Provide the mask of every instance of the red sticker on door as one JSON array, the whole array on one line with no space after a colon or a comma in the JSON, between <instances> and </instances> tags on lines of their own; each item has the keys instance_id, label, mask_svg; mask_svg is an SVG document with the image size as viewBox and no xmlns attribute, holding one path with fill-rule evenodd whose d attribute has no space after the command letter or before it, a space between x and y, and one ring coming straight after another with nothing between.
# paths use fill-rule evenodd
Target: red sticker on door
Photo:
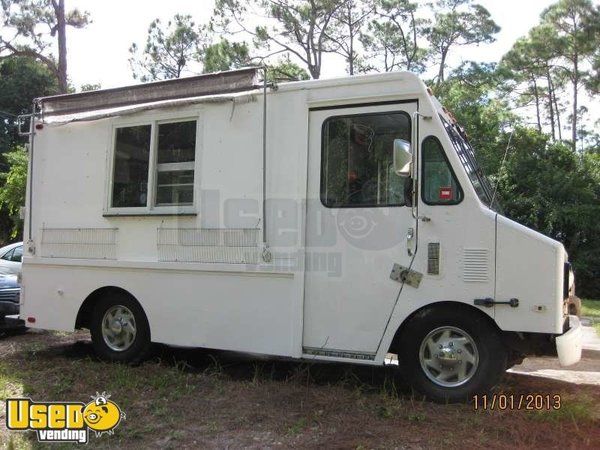
<instances>
[{"instance_id":1,"label":"red sticker on door","mask_svg":"<svg viewBox=\"0 0 600 450\"><path fill-rule=\"evenodd\" d=\"M452 187L440 187L439 192L439 199L442 200L450 200L453 198L453 194Z\"/></svg>"}]
</instances>

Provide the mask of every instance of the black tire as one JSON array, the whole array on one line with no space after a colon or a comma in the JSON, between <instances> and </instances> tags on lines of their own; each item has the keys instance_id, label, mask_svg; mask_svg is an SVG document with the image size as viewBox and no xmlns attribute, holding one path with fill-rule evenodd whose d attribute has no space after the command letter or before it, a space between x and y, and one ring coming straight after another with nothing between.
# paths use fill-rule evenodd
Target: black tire
<instances>
[{"instance_id":1,"label":"black tire","mask_svg":"<svg viewBox=\"0 0 600 450\"><path fill-rule=\"evenodd\" d=\"M435 402L448 403L471 401L474 395L486 393L497 384L507 367L507 351L501 340L498 331L479 313L454 306L440 306L442 307L427 308L419 312L412 318L403 331L399 345L399 363L405 379L414 389ZM463 384L449 387L439 385L429 378L421 364L420 353L422 344L426 348L424 341L430 333L442 327L452 327L467 333L475 344L478 357L478 364L472 366L471 375ZM442 366L440 361L440 366L445 370L450 366ZM458 379L450 382L458 383Z\"/></svg>"},{"instance_id":2,"label":"black tire","mask_svg":"<svg viewBox=\"0 0 600 450\"><path fill-rule=\"evenodd\" d=\"M130 296L123 292L115 292L101 298L94 307L90 325L90 331L95 352L102 359L110 361L136 364L141 362L149 356L151 349L150 329L147 318L143 310L137 301ZM126 349L119 351L112 349L105 341L102 330L102 321L107 311L112 308L120 305L128 309L134 316L136 333L130 345Z\"/></svg>"}]
</instances>

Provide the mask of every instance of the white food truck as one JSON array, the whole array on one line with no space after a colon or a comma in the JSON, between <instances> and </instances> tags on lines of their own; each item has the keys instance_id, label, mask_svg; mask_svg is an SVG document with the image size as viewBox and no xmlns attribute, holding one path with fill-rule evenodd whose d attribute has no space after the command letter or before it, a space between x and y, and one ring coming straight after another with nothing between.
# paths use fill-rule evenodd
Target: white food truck
<instances>
[{"instance_id":1,"label":"white food truck","mask_svg":"<svg viewBox=\"0 0 600 450\"><path fill-rule=\"evenodd\" d=\"M97 355L113 361L138 361L148 354L151 343L240 351L311 361L330 361L383 366L390 353L398 355L399 366L415 389L435 400L460 401L492 387L507 368L530 354L557 354L562 365L575 364L581 357L581 329L577 317L568 315L567 301L574 281L563 245L500 215L490 187L461 128L414 73L395 73L273 84L260 81L260 69L251 68L163 82L37 99L30 131L30 159L25 216L25 246L22 275L21 316L30 327L55 330L89 329Z\"/></svg>"}]
</instances>

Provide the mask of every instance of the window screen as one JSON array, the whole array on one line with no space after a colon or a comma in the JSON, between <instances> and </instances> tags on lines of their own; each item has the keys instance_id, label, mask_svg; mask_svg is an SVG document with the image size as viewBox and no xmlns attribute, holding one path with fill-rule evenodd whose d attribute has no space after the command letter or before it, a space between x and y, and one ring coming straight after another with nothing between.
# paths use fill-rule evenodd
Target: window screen
<instances>
[{"instance_id":1,"label":"window screen","mask_svg":"<svg viewBox=\"0 0 600 450\"><path fill-rule=\"evenodd\" d=\"M410 119L406 112L387 112L357 115L329 117L323 124L322 133L321 202L328 207L400 206L404 204L404 195L405 183L411 183L408 179L397 176L393 169L393 139L411 140Z\"/></svg>"},{"instance_id":2,"label":"window screen","mask_svg":"<svg viewBox=\"0 0 600 450\"><path fill-rule=\"evenodd\" d=\"M116 136L114 169L112 203L112 207L142 207L147 205L148 179L149 157L150 152L151 124L141 126L125 127L116 129Z\"/></svg>"},{"instance_id":3,"label":"window screen","mask_svg":"<svg viewBox=\"0 0 600 450\"><path fill-rule=\"evenodd\" d=\"M433 136L429 136L423 141L422 148L422 197L424 202L428 204L454 204L458 203L462 200L463 194L452 170L439 140Z\"/></svg>"}]
</instances>

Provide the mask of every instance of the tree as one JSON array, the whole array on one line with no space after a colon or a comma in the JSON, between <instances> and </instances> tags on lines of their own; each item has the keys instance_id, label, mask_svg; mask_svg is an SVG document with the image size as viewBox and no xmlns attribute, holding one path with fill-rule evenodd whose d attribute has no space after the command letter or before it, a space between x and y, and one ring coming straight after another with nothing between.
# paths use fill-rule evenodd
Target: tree
<instances>
[{"instance_id":1,"label":"tree","mask_svg":"<svg viewBox=\"0 0 600 450\"><path fill-rule=\"evenodd\" d=\"M512 48L501 60L501 66L509 83L507 89L512 95L517 94L526 106L528 98L533 98L535 104L538 130L542 132L541 109L545 106L550 120L551 132L553 139L562 139L560 112L557 91L557 79L561 85L563 77L558 71L555 61L556 55L554 50L558 44L556 35L548 25L542 24L531 29L526 37L521 38L516 41ZM518 86L524 83L528 86L524 91L519 92ZM544 105L543 98L547 98ZM512 82L516 82L516 86Z\"/></svg>"},{"instance_id":2,"label":"tree","mask_svg":"<svg viewBox=\"0 0 600 450\"><path fill-rule=\"evenodd\" d=\"M20 209L25 203L25 196L27 176L28 156L23 147L17 146L10 152L3 155L8 163L9 168L7 172L0 173L0 180L2 184L0 191L0 207L8 212L13 224L12 230L10 236L13 239L17 237L21 231L22 227L22 221L20 218Z\"/></svg>"},{"instance_id":3,"label":"tree","mask_svg":"<svg viewBox=\"0 0 600 450\"><path fill-rule=\"evenodd\" d=\"M205 39L205 29L196 26L190 15L181 15L177 14L167 22L166 27L162 28L162 22L158 18L151 22L148 31L144 50L140 52L138 45L134 42L129 49L130 55L129 61L134 78L144 82L175 78L179 78L191 63L201 61L203 54L203 46Z\"/></svg>"},{"instance_id":4,"label":"tree","mask_svg":"<svg viewBox=\"0 0 600 450\"><path fill-rule=\"evenodd\" d=\"M377 0L376 7L376 18L371 21L368 26L368 32L361 35L361 41L368 53L367 59L376 63L370 63L363 67L363 70L374 70L387 72L400 69L411 71L420 72L424 70L427 51L419 46L418 39L421 35L428 20L416 18L417 4L406 0Z\"/></svg>"},{"instance_id":5,"label":"tree","mask_svg":"<svg viewBox=\"0 0 600 450\"><path fill-rule=\"evenodd\" d=\"M248 65L250 60L249 53L249 49L246 43L231 42L222 37L220 41L205 48L203 56L203 72L206 73L230 70Z\"/></svg>"},{"instance_id":6,"label":"tree","mask_svg":"<svg viewBox=\"0 0 600 450\"><path fill-rule=\"evenodd\" d=\"M500 63L500 71L504 74L505 82L505 88L503 89L509 96L516 97L516 107L529 106L532 101L535 107L537 130L542 133L542 121L541 98L543 94L539 81L541 70L537 60L530 57L531 46L528 38L519 38L508 53L504 55Z\"/></svg>"},{"instance_id":7,"label":"tree","mask_svg":"<svg viewBox=\"0 0 600 450\"><path fill-rule=\"evenodd\" d=\"M495 64L480 64L472 62L465 62L455 70L451 74L443 83L436 83L433 87L434 93L457 118L459 122L464 128L476 152L478 159L486 173L494 179L499 171L502 158L508 144L510 134L509 130L520 121L519 117L512 113L508 104L497 93L503 81L502 77Z\"/></svg>"},{"instance_id":8,"label":"tree","mask_svg":"<svg viewBox=\"0 0 600 450\"><path fill-rule=\"evenodd\" d=\"M85 92L94 91L102 89L101 84L99 83L86 83L81 85L80 90L81 92Z\"/></svg>"},{"instance_id":9,"label":"tree","mask_svg":"<svg viewBox=\"0 0 600 450\"><path fill-rule=\"evenodd\" d=\"M591 94L595 95L600 94L600 46L596 46L596 50L591 62L592 68L590 75L586 81L586 87Z\"/></svg>"},{"instance_id":10,"label":"tree","mask_svg":"<svg viewBox=\"0 0 600 450\"><path fill-rule=\"evenodd\" d=\"M58 94L58 81L55 73L49 70L46 65L33 58L18 56L13 56L0 60L0 172L5 174L0 176L0 242L7 242L9 235L14 236L15 230L20 230L19 207L25 203L19 197L14 195L17 190L24 192L25 187L26 161L23 165L23 157L24 153L21 146L24 141L22 137L18 136L16 120L18 114L31 113L33 98ZM20 166L14 169L10 164L16 164ZM16 150L20 148L20 153L12 155Z\"/></svg>"},{"instance_id":11,"label":"tree","mask_svg":"<svg viewBox=\"0 0 600 450\"><path fill-rule=\"evenodd\" d=\"M290 60L289 55L282 58L274 65L267 65L267 80L270 82L291 81L306 80L310 79L310 77L306 70L305 70Z\"/></svg>"},{"instance_id":12,"label":"tree","mask_svg":"<svg viewBox=\"0 0 600 450\"><path fill-rule=\"evenodd\" d=\"M372 0L345 0L341 6L334 15L334 25L331 32L328 32L329 39L336 44L336 53L344 57L347 64L347 70L350 75L354 74L359 60L359 56L357 48L365 25L373 14L375 10L375 2Z\"/></svg>"},{"instance_id":13,"label":"tree","mask_svg":"<svg viewBox=\"0 0 600 450\"><path fill-rule=\"evenodd\" d=\"M13 57L0 60L0 154L6 152L23 139L17 135L16 122L17 115L31 113L33 98L51 95L58 93L58 85L56 77L46 66L34 59L25 57ZM3 164L0 160L0 170L4 170Z\"/></svg>"},{"instance_id":14,"label":"tree","mask_svg":"<svg viewBox=\"0 0 600 450\"><path fill-rule=\"evenodd\" d=\"M600 44L600 6L594 6L590 0L560 0L542 13L542 23L550 26L557 37L554 43L553 50L562 61L561 67L571 84L572 90L571 137L573 150L576 151L578 117L580 113L579 96L579 89L585 82L588 74L584 69L584 61L592 57Z\"/></svg>"},{"instance_id":15,"label":"tree","mask_svg":"<svg viewBox=\"0 0 600 450\"><path fill-rule=\"evenodd\" d=\"M447 63L447 58L451 47L494 42L494 35L501 29L492 19L489 12L482 5L470 3L473 0L437 0L435 4L436 10L434 23L427 31L427 35L431 44L432 52L439 60L439 67L437 79L438 84L443 82Z\"/></svg>"},{"instance_id":16,"label":"tree","mask_svg":"<svg viewBox=\"0 0 600 450\"><path fill-rule=\"evenodd\" d=\"M78 28L84 28L89 22L89 14L75 9L65 11L65 0L1 0L4 30L0 37L0 58L5 58L9 56L23 56L32 57L44 63L56 76L60 93L68 93L66 32L67 26ZM58 49L58 63L50 50L51 46L49 38L55 38ZM45 32L39 30L45 28Z\"/></svg>"},{"instance_id":17,"label":"tree","mask_svg":"<svg viewBox=\"0 0 600 450\"><path fill-rule=\"evenodd\" d=\"M306 66L312 78L317 79L321 76L323 55L337 50L338 46L329 35L333 30L334 16L344 3L334 0L251 0L244 2L237 0L216 0L213 22L213 28L219 28L233 35L242 32L252 36L255 44L269 52L260 59L264 60L276 54L287 52L295 56ZM260 25L251 25L260 19Z\"/></svg>"}]
</instances>

